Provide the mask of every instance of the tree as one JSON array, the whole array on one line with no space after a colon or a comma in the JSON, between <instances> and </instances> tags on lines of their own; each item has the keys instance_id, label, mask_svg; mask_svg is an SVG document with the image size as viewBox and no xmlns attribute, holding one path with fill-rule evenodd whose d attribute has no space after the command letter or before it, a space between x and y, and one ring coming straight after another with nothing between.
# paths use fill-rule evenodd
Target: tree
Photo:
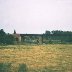
<instances>
[{"instance_id":1,"label":"tree","mask_svg":"<svg viewBox=\"0 0 72 72\"><path fill-rule=\"evenodd\" d=\"M0 44L14 44L15 39L13 35L9 34L6 34L2 28L0 31Z\"/></svg>"},{"instance_id":2,"label":"tree","mask_svg":"<svg viewBox=\"0 0 72 72\"><path fill-rule=\"evenodd\" d=\"M49 35L50 33L50 31L47 31L44 33Z\"/></svg>"},{"instance_id":3,"label":"tree","mask_svg":"<svg viewBox=\"0 0 72 72\"><path fill-rule=\"evenodd\" d=\"M5 42L6 38L6 34L2 28L0 31L0 44L5 44L6 40Z\"/></svg>"},{"instance_id":4,"label":"tree","mask_svg":"<svg viewBox=\"0 0 72 72\"><path fill-rule=\"evenodd\" d=\"M0 36L5 36L6 34L2 28L0 31Z\"/></svg>"},{"instance_id":5,"label":"tree","mask_svg":"<svg viewBox=\"0 0 72 72\"><path fill-rule=\"evenodd\" d=\"M13 35L9 34L7 34L6 37L6 44L14 44L15 39Z\"/></svg>"}]
</instances>

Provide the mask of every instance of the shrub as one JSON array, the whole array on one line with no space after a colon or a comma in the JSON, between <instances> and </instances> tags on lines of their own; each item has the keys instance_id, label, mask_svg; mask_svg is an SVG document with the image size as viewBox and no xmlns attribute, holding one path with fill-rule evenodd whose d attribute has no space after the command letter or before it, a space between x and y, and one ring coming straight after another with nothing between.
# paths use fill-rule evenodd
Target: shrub
<instances>
[{"instance_id":1,"label":"shrub","mask_svg":"<svg viewBox=\"0 0 72 72\"><path fill-rule=\"evenodd\" d=\"M10 69L11 63L0 63L0 72L10 72Z\"/></svg>"},{"instance_id":2,"label":"shrub","mask_svg":"<svg viewBox=\"0 0 72 72\"><path fill-rule=\"evenodd\" d=\"M21 64L20 63L18 72L27 72L27 68L26 64Z\"/></svg>"}]
</instances>

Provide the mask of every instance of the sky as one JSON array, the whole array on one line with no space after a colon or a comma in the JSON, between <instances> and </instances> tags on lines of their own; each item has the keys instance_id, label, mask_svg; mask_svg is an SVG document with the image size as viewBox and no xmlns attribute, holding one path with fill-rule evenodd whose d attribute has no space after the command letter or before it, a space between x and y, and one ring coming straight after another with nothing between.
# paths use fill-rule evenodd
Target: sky
<instances>
[{"instance_id":1,"label":"sky","mask_svg":"<svg viewBox=\"0 0 72 72\"><path fill-rule=\"evenodd\" d=\"M72 31L72 0L0 0L0 29L4 29L5 32L9 33L13 33L13 32L15 29L17 33L21 33L25 34L23 33L28 34L28 33L31 34L33 33L38 34L45 33L46 30L52 31L53 30L59 30L68 31Z\"/></svg>"}]
</instances>

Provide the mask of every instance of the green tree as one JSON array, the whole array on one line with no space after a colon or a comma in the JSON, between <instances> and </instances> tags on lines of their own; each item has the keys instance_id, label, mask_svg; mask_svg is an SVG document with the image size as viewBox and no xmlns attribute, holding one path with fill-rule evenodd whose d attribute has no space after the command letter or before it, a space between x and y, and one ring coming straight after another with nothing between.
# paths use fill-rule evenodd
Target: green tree
<instances>
[{"instance_id":1,"label":"green tree","mask_svg":"<svg viewBox=\"0 0 72 72\"><path fill-rule=\"evenodd\" d=\"M6 34L2 28L0 31L0 44L5 44L6 40Z\"/></svg>"},{"instance_id":2,"label":"green tree","mask_svg":"<svg viewBox=\"0 0 72 72\"><path fill-rule=\"evenodd\" d=\"M6 34L2 28L0 31L0 44L14 44L14 40L15 40L14 36L10 34Z\"/></svg>"},{"instance_id":3,"label":"green tree","mask_svg":"<svg viewBox=\"0 0 72 72\"><path fill-rule=\"evenodd\" d=\"M7 34L6 37L6 44L14 44L15 39L13 35L9 34Z\"/></svg>"}]
</instances>

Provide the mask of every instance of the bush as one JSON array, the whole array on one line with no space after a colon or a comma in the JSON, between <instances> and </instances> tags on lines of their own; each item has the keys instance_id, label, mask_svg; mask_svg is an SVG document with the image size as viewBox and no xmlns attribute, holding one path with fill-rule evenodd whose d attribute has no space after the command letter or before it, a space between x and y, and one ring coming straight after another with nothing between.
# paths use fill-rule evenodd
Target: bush
<instances>
[{"instance_id":1,"label":"bush","mask_svg":"<svg viewBox=\"0 0 72 72\"><path fill-rule=\"evenodd\" d=\"M10 72L11 63L0 63L0 72Z\"/></svg>"},{"instance_id":2,"label":"bush","mask_svg":"<svg viewBox=\"0 0 72 72\"><path fill-rule=\"evenodd\" d=\"M26 64L21 64L20 63L18 72L27 72L27 68Z\"/></svg>"}]
</instances>

